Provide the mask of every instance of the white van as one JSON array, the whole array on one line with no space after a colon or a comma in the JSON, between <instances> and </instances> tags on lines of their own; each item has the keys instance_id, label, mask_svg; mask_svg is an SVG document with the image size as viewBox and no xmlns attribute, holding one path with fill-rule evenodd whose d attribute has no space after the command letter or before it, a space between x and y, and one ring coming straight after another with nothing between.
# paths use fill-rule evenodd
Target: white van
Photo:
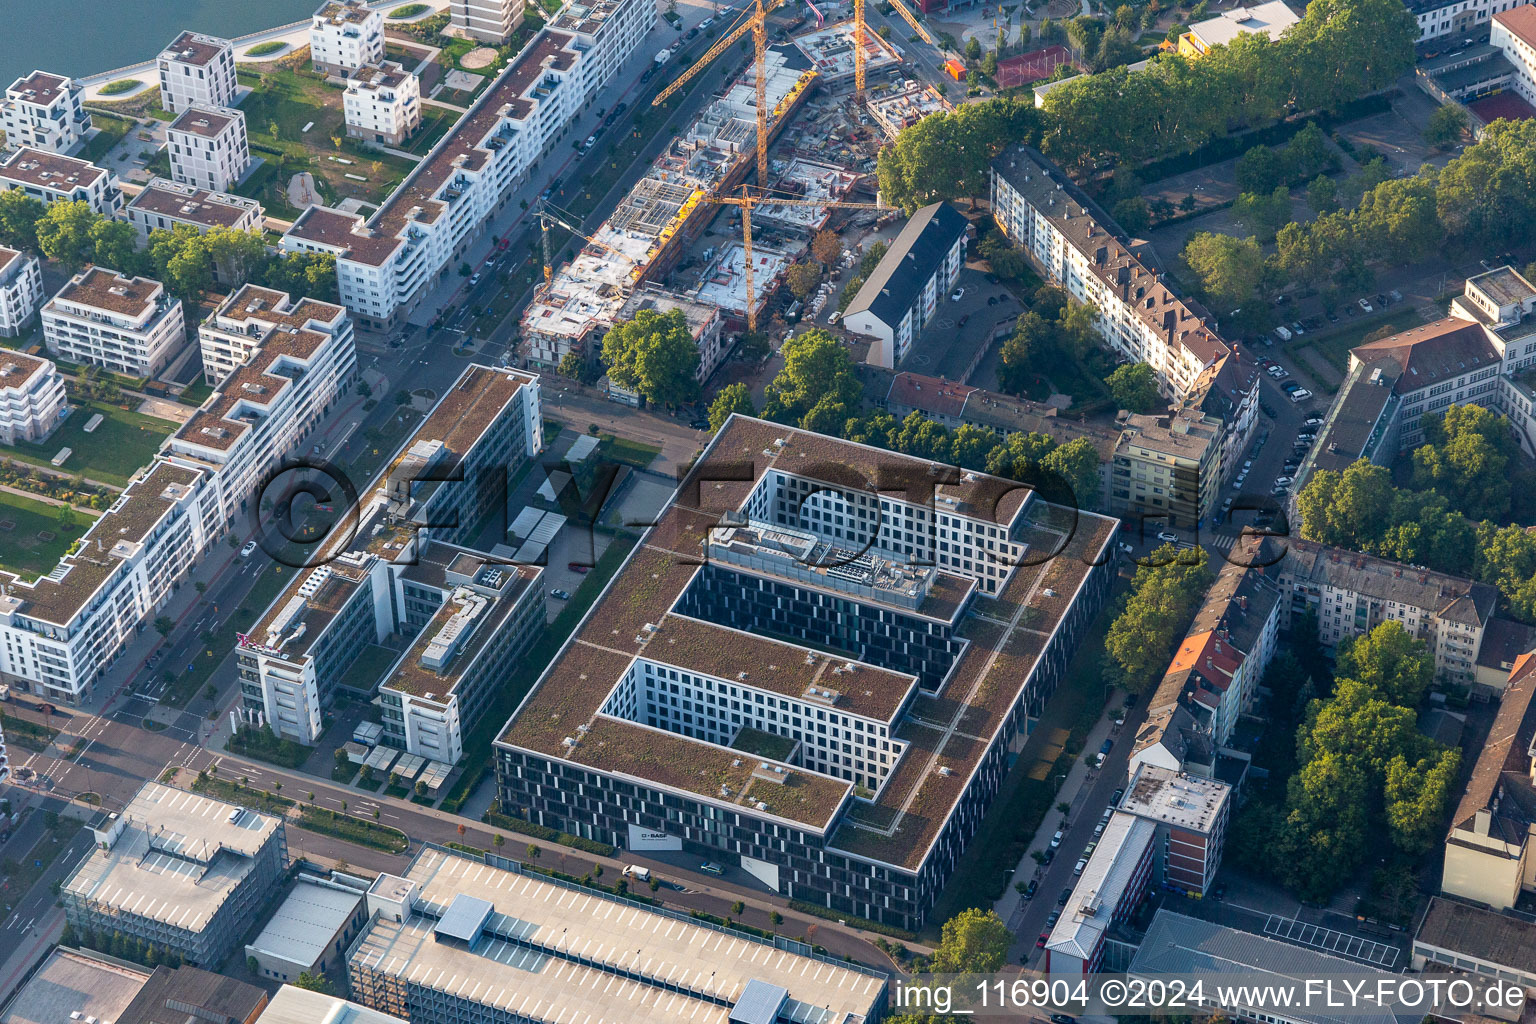
<instances>
[{"instance_id":1,"label":"white van","mask_svg":"<svg viewBox=\"0 0 1536 1024\"><path fill-rule=\"evenodd\" d=\"M1273 331L1274 335L1283 342L1291 341L1292 335L1290 330L1283 326L1278 326Z\"/></svg>"},{"instance_id":2,"label":"white van","mask_svg":"<svg viewBox=\"0 0 1536 1024\"><path fill-rule=\"evenodd\" d=\"M638 865L628 865L623 870L624 875L642 883L648 883L650 879L651 873L649 869Z\"/></svg>"}]
</instances>

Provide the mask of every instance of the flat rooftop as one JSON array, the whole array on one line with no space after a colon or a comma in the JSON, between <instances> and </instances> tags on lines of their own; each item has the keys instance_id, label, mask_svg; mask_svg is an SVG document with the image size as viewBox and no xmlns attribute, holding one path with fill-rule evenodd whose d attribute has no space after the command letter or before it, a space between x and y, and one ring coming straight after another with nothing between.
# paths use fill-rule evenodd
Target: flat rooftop
<instances>
[{"instance_id":1,"label":"flat rooftop","mask_svg":"<svg viewBox=\"0 0 1536 1024\"><path fill-rule=\"evenodd\" d=\"M1231 787L1218 780L1178 772L1145 762L1137 770L1120 805L1121 811L1198 832L1210 832L1231 794Z\"/></svg>"},{"instance_id":2,"label":"flat rooftop","mask_svg":"<svg viewBox=\"0 0 1536 1024\"><path fill-rule=\"evenodd\" d=\"M533 565L512 565L487 561L488 555L472 559L477 569L471 592L463 602L451 597L437 611L399 662L382 680L382 686L413 696L445 704L468 668L473 665L484 645L506 626L522 595L539 580L543 568ZM451 562L463 563L463 550L433 543L420 557L424 561L442 559L445 552ZM470 631L468 640L458 640L465 629ZM456 563L453 570L463 572L466 566ZM433 668L433 659L443 659L443 664ZM483 603L477 606L476 597L483 598Z\"/></svg>"},{"instance_id":3,"label":"flat rooftop","mask_svg":"<svg viewBox=\"0 0 1536 1024\"><path fill-rule=\"evenodd\" d=\"M13 350L7 350L0 354L0 389L19 388L41 369L52 365L49 360L24 354Z\"/></svg>"},{"instance_id":4,"label":"flat rooftop","mask_svg":"<svg viewBox=\"0 0 1536 1024\"><path fill-rule=\"evenodd\" d=\"M1432 898L1414 941L1529 974L1536 973L1536 923L1505 914L1436 896Z\"/></svg>"},{"instance_id":5,"label":"flat rooftop","mask_svg":"<svg viewBox=\"0 0 1536 1024\"><path fill-rule=\"evenodd\" d=\"M512 719L497 742L589 767L676 788L731 807L768 802L769 813L816 829L835 829L831 847L912 869L921 862L1024 688L1046 643L1113 535L1116 521L1035 501L1026 505L1027 489L980 473L938 488L938 509L1006 525L1029 552L998 598L974 601L957 632L970 642L937 694L920 693L895 737L909 746L872 801L848 802L850 783L790 764L794 785L775 786L752 779L757 758L601 713L604 702L637 657L732 677L747 672L746 684L800 697L811 682L804 674L849 660L796 644L712 625L673 611L699 570L704 544L722 533L722 515L736 515L758 481L774 470L856 488L886 467L912 467L928 479L930 462L738 415L721 431ZM842 695L834 706L881 719L898 708L912 677L859 663L851 674L818 676L818 689L829 685Z\"/></svg>"},{"instance_id":6,"label":"flat rooftop","mask_svg":"<svg viewBox=\"0 0 1536 1024\"><path fill-rule=\"evenodd\" d=\"M363 893L331 885L322 885L300 877L256 939L246 945L246 950L270 955L307 968L325 957L331 942L354 914L363 898Z\"/></svg>"},{"instance_id":7,"label":"flat rooftop","mask_svg":"<svg viewBox=\"0 0 1536 1024\"><path fill-rule=\"evenodd\" d=\"M51 308L57 303L66 302L136 320L148 313L165 294L160 282L145 278L123 276L116 271L100 267L92 267L70 280L48 304ZM58 309L54 310L67 315L78 315L69 310Z\"/></svg>"},{"instance_id":8,"label":"flat rooftop","mask_svg":"<svg viewBox=\"0 0 1536 1024\"><path fill-rule=\"evenodd\" d=\"M349 973L374 971L534 1021L585 1020L618 1024L667 1018L710 1024L727 1024L733 1007L754 980L787 989L791 1019L812 1024L856 1024L870 1018L882 999L885 979L873 972L829 964L589 890L489 866L460 854L429 846L422 849L405 876L420 885L414 913L401 922L376 917L350 954ZM466 941L440 934L439 923L466 897L490 903L491 910Z\"/></svg>"},{"instance_id":9,"label":"flat rooftop","mask_svg":"<svg viewBox=\"0 0 1536 1024\"><path fill-rule=\"evenodd\" d=\"M87 161L40 150L24 147L16 151L0 163L0 179L66 194L77 188L90 188L101 178L107 175L107 171Z\"/></svg>"},{"instance_id":10,"label":"flat rooftop","mask_svg":"<svg viewBox=\"0 0 1536 1024\"><path fill-rule=\"evenodd\" d=\"M300 988L290 984L284 984L273 997L257 1019L256 1024L400 1024L401 1019L335 996Z\"/></svg>"},{"instance_id":11,"label":"flat rooftop","mask_svg":"<svg viewBox=\"0 0 1536 1024\"><path fill-rule=\"evenodd\" d=\"M193 106L182 112L169 126L167 130L189 134L210 139L216 138L235 122L242 120L242 116L236 111L227 109L202 106Z\"/></svg>"},{"instance_id":12,"label":"flat rooftop","mask_svg":"<svg viewBox=\"0 0 1536 1024\"><path fill-rule=\"evenodd\" d=\"M89 527L76 554L66 555L52 572L34 582L22 582L14 574L0 573L0 579L10 583L9 597L0 597L0 608L9 600L17 603L23 616L66 627L97 592L179 502L190 494L191 487L202 477L202 472L157 460L143 477L133 482L111 508Z\"/></svg>"},{"instance_id":13,"label":"flat rooftop","mask_svg":"<svg viewBox=\"0 0 1536 1024\"><path fill-rule=\"evenodd\" d=\"M115 1022L149 979L151 971L109 960L89 952L56 947L7 1004L0 1008L0 1024L80 1024L84 1017Z\"/></svg>"},{"instance_id":14,"label":"flat rooftop","mask_svg":"<svg viewBox=\"0 0 1536 1024\"><path fill-rule=\"evenodd\" d=\"M791 263L791 253L758 244L753 245L753 279L751 297L747 293L745 251L741 241L733 240L723 245L703 274L695 293L698 300L740 315L746 315L749 301L754 308L761 309L776 287L779 279Z\"/></svg>"},{"instance_id":15,"label":"flat rooftop","mask_svg":"<svg viewBox=\"0 0 1536 1024\"><path fill-rule=\"evenodd\" d=\"M898 91L869 95L868 109L888 135L892 136L931 114L952 110L951 106L933 87L913 82Z\"/></svg>"},{"instance_id":16,"label":"flat rooftop","mask_svg":"<svg viewBox=\"0 0 1536 1024\"><path fill-rule=\"evenodd\" d=\"M773 186L778 194L806 201L832 202L845 200L861 176L838 165L796 157L790 161ZM827 222L832 208L825 206L795 206L766 204L754 211L754 218L773 221L804 230L815 230Z\"/></svg>"},{"instance_id":17,"label":"flat rooftop","mask_svg":"<svg viewBox=\"0 0 1536 1024\"><path fill-rule=\"evenodd\" d=\"M228 40L184 30L160 55L161 58L195 66L206 66L222 51L233 46Z\"/></svg>"},{"instance_id":18,"label":"flat rooftop","mask_svg":"<svg viewBox=\"0 0 1536 1024\"><path fill-rule=\"evenodd\" d=\"M72 82L67 78L36 70L30 74L14 81L7 91L8 95L46 107L51 105L66 89Z\"/></svg>"},{"instance_id":19,"label":"flat rooftop","mask_svg":"<svg viewBox=\"0 0 1536 1024\"><path fill-rule=\"evenodd\" d=\"M253 213L259 218L263 210L257 200L199 188L161 178L155 178L140 190L128 204L128 210L150 214L155 214L180 221L211 227L232 227Z\"/></svg>"},{"instance_id":20,"label":"flat rooftop","mask_svg":"<svg viewBox=\"0 0 1536 1024\"><path fill-rule=\"evenodd\" d=\"M63 891L74 893L107 912L129 913L195 932L204 927L251 868L252 859L282 823L276 818L156 783L147 783L120 814L125 823L122 834L109 849L92 848L63 883Z\"/></svg>"}]
</instances>

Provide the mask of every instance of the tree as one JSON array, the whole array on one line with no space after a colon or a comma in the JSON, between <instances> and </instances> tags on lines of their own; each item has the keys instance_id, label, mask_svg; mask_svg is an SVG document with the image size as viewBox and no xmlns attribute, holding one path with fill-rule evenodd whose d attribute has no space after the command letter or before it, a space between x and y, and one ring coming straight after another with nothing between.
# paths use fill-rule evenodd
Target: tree
<instances>
[{"instance_id":1,"label":"tree","mask_svg":"<svg viewBox=\"0 0 1536 1024\"><path fill-rule=\"evenodd\" d=\"M1370 685L1395 703L1410 707L1416 706L1432 681L1434 673L1434 660L1425 642L1413 636L1397 621L1386 621L1367 633L1345 639L1338 645L1336 675Z\"/></svg>"},{"instance_id":2,"label":"tree","mask_svg":"<svg viewBox=\"0 0 1536 1024\"><path fill-rule=\"evenodd\" d=\"M1284 185L1279 185L1267 194L1241 193L1234 203L1233 210L1234 217L1252 231L1257 238L1267 241L1273 239L1280 227L1290 220L1291 205L1289 191Z\"/></svg>"},{"instance_id":3,"label":"tree","mask_svg":"<svg viewBox=\"0 0 1536 1024\"><path fill-rule=\"evenodd\" d=\"M967 62L974 64L980 59L982 52L982 48L977 37L973 36L965 43L964 55Z\"/></svg>"},{"instance_id":4,"label":"tree","mask_svg":"<svg viewBox=\"0 0 1536 1024\"><path fill-rule=\"evenodd\" d=\"M786 282L792 294L797 298L803 301L813 294L822 279L822 266L814 260L791 265L786 273Z\"/></svg>"},{"instance_id":5,"label":"tree","mask_svg":"<svg viewBox=\"0 0 1536 1024\"><path fill-rule=\"evenodd\" d=\"M1422 136L1426 144L1443 149L1452 147L1462 139L1469 126L1468 117L1465 108L1453 103L1437 107L1430 116L1423 131Z\"/></svg>"},{"instance_id":6,"label":"tree","mask_svg":"<svg viewBox=\"0 0 1536 1024\"><path fill-rule=\"evenodd\" d=\"M941 938L930 962L931 972L939 974L990 974L1002 970L1013 938L1006 925L994 911L968 908L946 922L941 929Z\"/></svg>"},{"instance_id":7,"label":"tree","mask_svg":"<svg viewBox=\"0 0 1536 1024\"><path fill-rule=\"evenodd\" d=\"M175 628L175 622L168 615L161 615L156 617L153 624L156 631L163 637L167 637L171 631Z\"/></svg>"},{"instance_id":8,"label":"tree","mask_svg":"<svg viewBox=\"0 0 1536 1024\"><path fill-rule=\"evenodd\" d=\"M333 759L337 768L345 768L350 762L347 752L343 747L337 747L334 752Z\"/></svg>"},{"instance_id":9,"label":"tree","mask_svg":"<svg viewBox=\"0 0 1536 1024\"><path fill-rule=\"evenodd\" d=\"M586 362L580 352L573 350L564 355L558 363L557 372L562 375L574 379L581 379L586 371Z\"/></svg>"},{"instance_id":10,"label":"tree","mask_svg":"<svg viewBox=\"0 0 1536 1024\"><path fill-rule=\"evenodd\" d=\"M267 258L264 240L258 231L239 231L227 228L212 228L203 237L204 252L211 261L220 282L227 289L234 290L252 280L260 273Z\"/></svg>"},{"instance_id":11,"label":"tree","mask_svg":"<svg viewBox=\"0 0 1536 1024\"><path fill-rule=\"evenodd\" d=\"M711 432L718 431L733 412L749 416L756 415L749 388L742 382L733 382L720 390L712 402L708 411L708 416Z\"/></svg>"},{"instance_id":12,"label":"tree","mask_svg":"<svg viewBox=\"0 0 1536 1024\"><path fill-rule=\"evenodd\" d=\"M1055 334L1050 322L1037 310L1032 310L1019 317L1013 333L1003 344L999 352L999 382L1002 390L1015 394L1023 394L1036 373L1037 361L1048 356L1055 346Z\"/></svg>"},{"instance_id":13,"label":"tree","mask_svg":"<svg viewBox=\"0 0 1536 1024\"><path fill-rule=\"evenodd\" d=\"M1178 640L1183 637L1203 595L1214 577L1202 548L1180 550L1167 543L1152 553L1147 562L1139 565L1121 611L1111 625L1105 639L1105 679L1137 694L1151 688L1163 676Z\"/></svg>"},{"instance_id":14,"label":"tree","mask_svg":"<svg viewBox=\"0 0 1536 1024\"><path fill-rule=\"evenodd\" d=\"M1070 493L1063 496L1063 502L1080 509L1092 509L1099 506L1101 489L1100 460L1097 450L1087 438L1079 437L1059 446L1045 456L1041 463L1042 469L1060 479ZM1055 500L1047 487L1045 494Z\"/></svg>"},{"instance_id":15,"label":"tree","mask_svg":"<svg viewBox=\"0 0 1536 1024\"><path fill-rule=\"evenodd\" d=\"M934 201L986 195L990 190L990 162L1015 143L1037 141L1041 117L1032 104L1011 98L995 98L965 105L952 112L935 113L902 130L893 144L880 149L877 168L880 188L885 200L903 208L910 215L918 208Z\"/></svg>"},{"instance_id":16,"label":"tree","mask_svg":"<svg viewBox=\"0 0 1536 1024\"><path fill-rule=\"evenodd\" d=\"M115 269L125 274L132 275L142 271L145 261L137 249L137 232L133 225L127 222L100 218L92 224L89 232L92 245L92 261L97 265Z\"/></svg>"},{"instance_id":17,"label":"tree","mask_svg":"<svg viewBox=\"0 0 1536 1024\"><path fill-rule=\"evenodd\" d=\"M1267 194L1277 187L1284 184L1287 175L1284 163L1274 149L1261 143L1249 149L1237 161L1234 170L1234 176L1240 192L1249 193Z\"/></svg>"},{"instance_id":18,"label":"tree","mask_svg":"<svg viewBox=\"0 0 1536 1024\"><path fill-rule=\"evenodd\" d=\"M296 987L326 994L333 994L333 989L330 982L323 973L313 973L306 971L301 973L295 983Z\"/></svg>"},{"instance_id":19,"label":"tree","mask_svg":"<svg viewBox=\"0 0 1536 1024\"><path fill-rule=\"evenodd\" d=\"M1333 179L1323 174L1320 174L1307 185L1307 203L1316 212L1320 214L1333 212L1339 208L1339 202L1337 186Z\"/></svg>"},{"instance_id":20,"label":"tree","mask_svg":"<svg viewBox=\"0 0 1536 1024\"><path fill-rule=\"evenodd\" d=\"M821 329L812 329L788 339L780 349L785 365L766 388L765 417L781 422L796 423L804 429L836 434L859 401L863 389L846 348L833 336Z\"/></svg>"},{"instance_id":21,"label":"tree","mask_svg":"<svg viewBox=\"0 0 1536 1024\"><path fill-rule=\"evenodd\" d=\"M670 406L690 401L697 395L699 387L696 375L699 363L698 348L683 312L675 309L664 313L641 309L632 320L616 323L604 338L602 354L610 379L624 387L637 391L651 403Z\"/></svg>"},{"instance_id":22,"label":"tree","mask_svg":"<svg viewBox=\"0 0 1536 1024\"><path fill-rule=\"evenodd\" d=\"M1161 398L1157 384L1156 375L1150 365L1143 363L1127 363L1120 366L1104 380L1120 408L1136 413L1145 413L1154 408Z\"/></svg>"},{"instance_id":23,"label":"tree","mask_svg":"<svg viewBox=\"0 0 1536 1024\"><path fill-rule=\"evenodd\" d=\"M212 266L203 237L188 225L178 225L174 229L153 231L149 234L147 253L155 277L163 282L170 293L188 303L196 302L213 283Z\"/></svg>"},{"instance_id":24,"label":"tree","mask_svg":"<svg viewBox=\"0 0 1536 1024\"><path fill-rule=\"evenodd\" d=\"M813 258L823 265L834 265L842 255L843 248L841 239L836 232L828 230L820 230L813 236L810 248Z\"/></svg>"},{"instance_id":25,"label":"tree","mask_svg":"<svg viewBox=\"0 0 1536 1024\"><path fill-rule=\"evenodd\" d=\"M1508 418L1477 405L1451 405L1442 413L1428 413L1421 419L1426 443L1413 451L1413 485L1418 488L1433 489L1446 497L1460 512L1473 519L1502 519L1509 513L1512 490L1509 469L1518 452Z\"/></svg>"},{"instance_id":26,"label":"tree","mask_svg":"<svg viewBox=\"0 0 1536 1024\"><path fill-rule=\"evenodd\" d=\"M1133 236L1141 236L1151 226L1152 214L1148 202L1140 196L1133 196L1121 200L1114 205L1111 212L1112 217L1128 233Z\"/></svg>"},{"instance_id":27,"label":"tree","mask_svg":"<svg viewBox=\"0 0 1536 1024\"><path fill-rule=\"evenodd\" d=\"M42 218L46 210L44 203L17 189L0 192L0 244L17 250L38 251L37 224Z\"/></svg>"},{"instance_id":28,"label":"tree","mask_svg":"<svg viewBox=\"0 0 1536 1024\"><path fill-rule=\"evenodd\" d=\"M499 833L495 833L493 836L493 845L498 851L505 845L505 836Z\"/></svg>"},{"instance_id":29,"label":"tree","mask_svg":"<svg viewBox=\"0 0 1536 1024\"><path fill-rule=\"evenodd\" d=\"M1240 238L1202 231L1191 237L1181 256L1196 275L1200 287L1214 309L1224 311L1241 307L1252 299L1263 275L1264 267L1263 256L1256 237Z\"/></svg>"},{"instance_id":30,"label":"tree","mask_svg":"<svg viewBox=\"0 0 1536 1024\"><path fill-rule=\"evenodd\" d=\"M45 256L61 263L73 273L90 261L95 251L92 229L100 217L85 200L70 200L50 204L37 224L37 239L39 248Z\"/></svg>"}]
</instances>

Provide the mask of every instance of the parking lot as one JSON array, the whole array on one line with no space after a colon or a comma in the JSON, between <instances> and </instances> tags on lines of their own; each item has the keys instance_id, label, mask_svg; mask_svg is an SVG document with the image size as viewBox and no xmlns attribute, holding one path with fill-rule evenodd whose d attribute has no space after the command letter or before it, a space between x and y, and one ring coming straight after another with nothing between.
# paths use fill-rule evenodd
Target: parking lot
<instances>
[{"instance_id":1,"label":"parking lot","mask_svg":"<svg viewBox=\"0 0 1536 1024\"><path fill-rule=\"evenodd\" d=\"M960 271L957 287L964 290L959 301L954 301L951 294L943 297L933 319L917 339L901 367L917 373L964 382L991 389L996 389L995 371L988 375L985 367L994 360L986 358L986 351L999 324L1006 324L1010 331L1013 323L1024 310L1005 285L991 283L982 271L967 266Z\"/></svg>"},{"instance_id":2,"label":"parking lot","mask_svg":"<svg viewBox=\"0 0 1536 1024\"><path fill-rule=\"evenodd\" d=\"M1323 927L1293 918L1271 915L1265 923L1264 933L1269 936L1389 970L1394 969L1401 951L1393 946Z\"/></svg>"}]
</instances>

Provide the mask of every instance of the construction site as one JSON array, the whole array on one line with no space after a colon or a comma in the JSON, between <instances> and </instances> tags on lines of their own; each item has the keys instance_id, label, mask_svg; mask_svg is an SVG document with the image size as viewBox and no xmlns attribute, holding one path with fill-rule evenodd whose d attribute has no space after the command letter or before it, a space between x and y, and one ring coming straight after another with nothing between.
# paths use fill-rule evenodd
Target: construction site
<instances>
[{"instance_id":1,"label":"construction site","mask_svg":"<svg viewBox=\"0 0 1536 1024\"><path fill-rule=\"evenodd\" d=\"M717 308L723 319L723 355L738 334L772 317L787 268L807 258L812 236L825 229L854 237L897 215L878 206L875 177L876 155L887 136L858 100L853 21L816 28L761 50L761 118L758 103L758 59L753 57L665 148L598 229L587 235L552 207L542 211L546 222L578 235L586 243L564 266L546 266L546 279L521 318L522 353L527 365L553 370L572 352L594 359L601 339L639 289ZM884 69L873 100L888 102L888 89L901 89L898 53L871 31L866 32L864 72ZM657 103L754 27L751 8L733 31L657 97Z\"/></svg>"}]
</instances>

